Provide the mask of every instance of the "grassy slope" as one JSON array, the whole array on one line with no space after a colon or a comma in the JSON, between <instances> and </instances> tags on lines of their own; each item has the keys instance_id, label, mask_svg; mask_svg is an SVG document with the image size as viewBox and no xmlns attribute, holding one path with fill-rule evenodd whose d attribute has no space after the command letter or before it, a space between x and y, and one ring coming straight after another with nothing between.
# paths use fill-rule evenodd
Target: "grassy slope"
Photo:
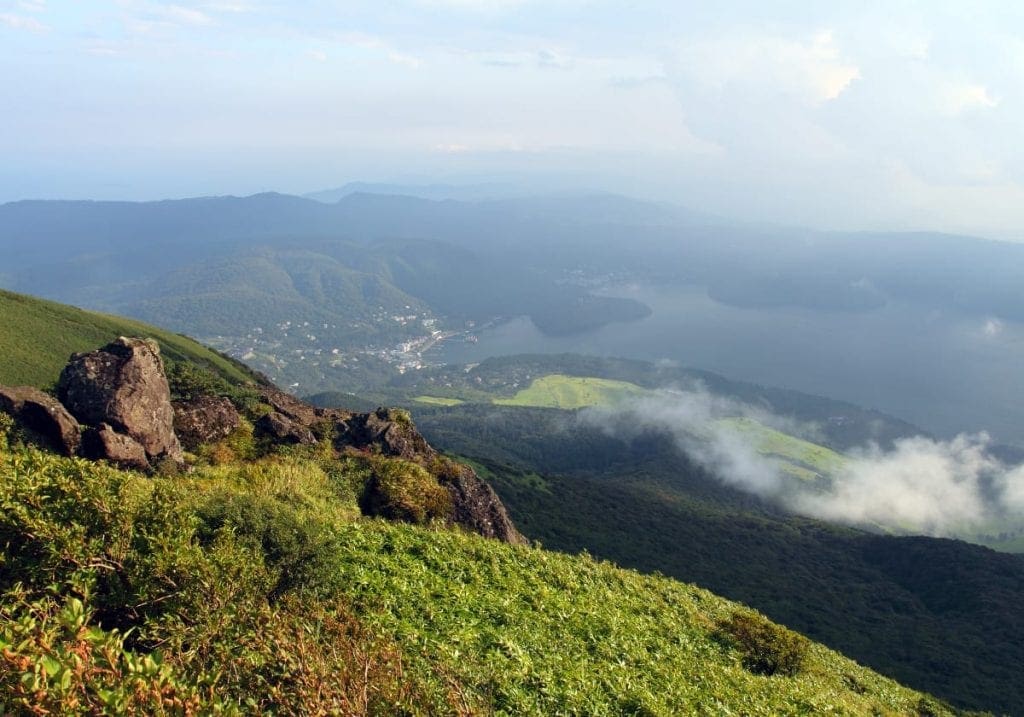
<instances>
[{"instance_id":1,"label":"grassy slope","mask_svg":"<svg viewBox=\"0 0 1024 717\"><path fill-rule=\"evenodd\" d=\"M0 577L0 616L22 614L25 588L11 587L18 579L31 589L35 560L42 574L38 589L48 602L75 595L74 581L61 583L70 561L35 550L51 541L83 566L123 565L134 571L130 585L148 585L145 619L132 611L138 597L105 592L102 581L85 594L84 618L95 626L100 604L109 620L118 617L124 599L135 649L162 643L164 664L180 695L207 701L203 680L219 674L216 697L250 712L285 704L310 680L292 708L307 712L325 698L315 683L333 672L353 678L351 655L374 656L369 634L399 650L402 668L382 673L417 688L404 702L408 713L646 715L703 714L947 714L944 707L818 645L811 646L804 669L794 677L755 675L743 667L740 652L716 634L716 625L739 607L704 590L665 578L644 576L581 556L566 556L457 533L358 519L343 465L297 454L252 464L201 468L187 478L147 478L30 451L0 451L0 536L28 541ZM12 648L61 675L69 636L46 633ZM360 624L348 627L340 637L321 631L331 623L301 598L316 595L317 605L347 605ZM234 505L234 519L215 541L196 542L188 536L209 521L210 505ZM69 678L70 688L49 682L49 696L87 682L77 694L100 694L88 686L109 676L103 670ZM46 618L0 624L0 636L48 629ZM286 592L261 593L276 578L271 563L288 556ZM0 681L0 706L17 696L23 680L13 673ZM290 537L276 528L293 520L307 527ZM292 624L297 625L301 648L280 636ZM343 636L347 652L329 649ZM174 645L207 647L177 653ZM173 583L161 576L172 565Z\"/></svg>"},{"instance_id":2,"label":"grassy slope","mask_svg":"<svg viewBox=\"0 0 1024 717\"><path fill-rule=\"evenodd\" d=\"M74 307L0 290L0 380L0 384L45 387L55 382L73 352L93 350L122 335L151 337L159 341L164 358L173 362L185 360L206 366L234 383L252 379L246 369L190 339L134 320L82 310Z\"/></svg>"},{"instance_id":3,"label":"grassy slope","mask_svg":"<svg viewBox=\"0 0 1024 717\"><path fill-rule=\"evenodd\" d=\"M418 425L434 446L477 459L486 470L480 471L497 489L523 533L553 549L574 552L584 550L646 572L661 572L747 603L891 676L964 705L1018 714L1024 701L1016 669L1023 658L1020 597L1024 592L1024 571L1018 558L953 541L878 536L771 511L749 495L723 485L680 454L668 439L623 441L598 431L575 428L557 410L463 406L451 409L421 409L416 415ZM921 542L920 556L894 566L884 557L908 556L916 543Z\"/></svg>"},{"instance_id":4,"label":"grassy slope","mask_svg":"<svg viewBox=\"0 0 1024 717\"><path fill-rule=\"evenodd\" d=\"M651 391L633 383L609 379L552 374L534 379L529 387L521 390L510 399L495 398L492 402L496 405L563 409L570 410L594 406L612 406L627 400L652 395ZM777 459L786 474L802 480L814 480L832 475L844 462L844 457L830 449L784 433L747 418L726 418L719 422L751 443L763 455ZM462 404L461 400L426 396L421 396L412 400L429 405L452 406Z\"/></svg>"},{"instance_id":5,"label":"grassy slope","mask_svg":"<svg viewBox=\"0 0 1024 717\"><path fill-rule=\"evenodd\" d=\"M751 442L762 455L768 456L781 460L784 468L793 476L811 480L831 476L841 469L846 461L844 456L826 447L789 435L748 418L721 419L720 423Z\"/></svg>"},{"instance_id":6,"label":"grassy slope","mask_svg":"<svg viewBox=\"0 0 1024 717\"><path fill-rule=\"evenodd\" d=\"M503 399L494 399L494 403L500 405L574 409L598 405L610 405L631 398L642 396L650 392L629 382L589 377L582 377L553 374L534 379L530 386L520 391L513 398Z\"/></svg>"}]
</instances>

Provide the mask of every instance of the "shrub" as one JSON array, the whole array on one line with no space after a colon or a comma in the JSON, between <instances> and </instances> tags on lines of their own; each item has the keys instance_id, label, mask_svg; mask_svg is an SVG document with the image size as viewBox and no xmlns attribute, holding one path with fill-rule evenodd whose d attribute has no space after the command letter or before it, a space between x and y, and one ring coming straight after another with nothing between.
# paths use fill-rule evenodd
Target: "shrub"
<instances>
[{"instance_id":1,"label":"shrub","mask_svg":"<svg viewBox=\"0 0 1024 717\"><path fill-rule=\"evenodd\" d=\"M173 400L189 400L202 396L220 396L228 398L240 410L247 412L254 409L259 401L257 391L250 386L233 384L214 371L190 362L168 362L166 373Z\"/></svg>"},{"instance_id":2,"label":"shrub","mask_svg":"<svg viewBox=\"0 0 1024 717\"><path fill-rule=\"evenodd\" d=\"M794 676L801 670L810 641L797 633L769 621L757 613L746 610L736 610L725 620L719 623L719 634L736 647L742 653L744 666L754 674Z\"/></svg>"},{"instance_id":3,"label":"shrub","mask_svg":"<svg viewBox=\"0 0 1024 717\"><path fill-rule=\"evenodd\" d=\"M126 649L123 635L90 625L93 615L86 602L77 597L48 597L31 601L22 590L15 588L0 597L0 714L198 714L201 706L208 712L231 713L219 700L203 698L195 686L163 661L159 653L139 654Z\"/></svg>"},{"instance_id":4,"label":"shrub","mask_svg":"<svg viewBox=\"0 0 1024 717\"><path fill-rule=\"evenodd\" d=\"M265 564L277 576L268 598L277 599L292 589L324 588L331 583L333 555L333 544L327 531L320 524L301 515L295 508L272 498L252 495L218 494L197 510L200 522L197 534L201 544L211 545L219 534L227 530L234 538L251 547L263 556Z\"/></svg>"},{"instance_id":5,"label":"shrub","mask_svg":"<svg viewBox=\"0 0 1024 717\"><path fill-rule=\"evenodd\" d=\"M444 519L450 516L452 511L452 502L450 493L422 466L408 461L375 456L371 460L371 473L359 501L360 508L364 514L417 524L424 524L436 519Z\"/></svg>"}]
</instances>

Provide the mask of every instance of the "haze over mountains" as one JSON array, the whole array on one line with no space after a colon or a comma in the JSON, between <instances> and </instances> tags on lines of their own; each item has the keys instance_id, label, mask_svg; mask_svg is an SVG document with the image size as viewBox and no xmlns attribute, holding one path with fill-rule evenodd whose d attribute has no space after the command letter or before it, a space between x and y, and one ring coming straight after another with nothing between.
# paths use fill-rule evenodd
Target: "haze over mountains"
<instances>
[{"instance_id":1,"label":"haze over mountains","mask_svg":"<svg viewBox=\"0 0 1024 717\"><path fill-rule=\"evenodd\" d=\"M10 250L0 273L1 285L89 307L126 313L210 340L239 355L252 354L259 368L304 391L365 386L385 379L397 364L424 360L418 356L393 360L385 354L400 342L430 337L426 328L464 331L468 325L527 314L542 333L518 350L583 350L593 341L606 353L677 360L752 380L779 384L874 405L943 435L988 429L1002 442L1024 444L1023 377L1013 368L1024 315L1024 245L954 235L833 232L736 224L679 208L611 195L558 195L460 201L357 191L332 204L278 194L152 202L15 202L0 206L0 232ZM366 349L359 371L343 370L323 356L356 344ZM500 326L466 349L473 357L507 351ZM492 189L433 186L421 190L427 196L480 195ZM364 185L354 188L383 192L414 188ZM735 347L717 358L706 354L710 346ZM605 334L631 338L609 348Z\"/></svg>"}]
</instances>

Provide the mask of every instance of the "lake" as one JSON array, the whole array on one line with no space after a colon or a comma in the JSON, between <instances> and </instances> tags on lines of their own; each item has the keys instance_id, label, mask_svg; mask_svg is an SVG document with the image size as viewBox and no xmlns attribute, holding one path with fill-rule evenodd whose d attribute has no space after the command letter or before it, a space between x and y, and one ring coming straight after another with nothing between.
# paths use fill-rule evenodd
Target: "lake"
<instances>
[{"instance_id":1,"label":"lake","mask_svg":"<svg viewBox=\"0 0 1024 717\"><path fill-rule=\"evenodd\" d=\"M887 412L941 436L987 430L999 441L1024 447L1024 326L1008 321L936 311L909 304L892 303L881 309L863 313L833 313L794 308L742 309L711 301L702 287L657 287L632 285L604 293L638 299L652 308L653 313L643 320L609 325L594 331L566 337L544 336L525 316L481 332L478 343L445 342L431 353L429 358L449 363L475 363L489 357L525 353L573 353L653 360L665 359L722 374L726 377L832 397Z\"/></svg>"}]
</instances>

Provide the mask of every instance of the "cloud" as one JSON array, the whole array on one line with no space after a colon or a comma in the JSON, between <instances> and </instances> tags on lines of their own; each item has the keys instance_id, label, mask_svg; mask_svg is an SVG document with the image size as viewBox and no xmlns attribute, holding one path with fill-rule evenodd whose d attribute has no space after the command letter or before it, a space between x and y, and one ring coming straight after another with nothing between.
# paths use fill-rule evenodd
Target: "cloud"
<instances>
[{"instance_id":1,"label":"cloud","mask_svg":"<svg viewBox=\"0 0 1024 717\"><path fill-rule=\"evenodd\" d=\"M9 13L0 13L0 23L10 28L17 30L22 30L39 33L49 31L49 27L35 18Z\"/></svg>"},{"instance_id":2,"label":"cloud","mask_svg":"<svg viewBox=\"0 0 1024 717\"><path fill-rule=\"evenodd\" d=\"M327 61L328 56L325 52L318 50L310 50L306 52L306 56L315 61L322 63Z\"/></svg>"},{"instance_id":3,"label":"cloud","mask_svg":"<svg viewBox=\"0 0 1024 717\"><path fill-rule=\"evenodd\" d=\"M958 115L968 111L998 107L999 101L991 96L988 89L982 84L964 83L951 83L942 88L939 99L939 108L945 113L951 115Z\"/></svg>"},{"instance_id":4,"label":"cloud","mask_svg":"<svg viewBox=\"0 0 1024 717\"><path fill-rule=\"evenodd\" d=\"M213 24L213 19L207 14L199 10L179 5L160 6L156 13L169 21L183 25L200 26L205 26Z\"/></svg>"},{"instance_id":5,"label":"cloud","mask_svg":"<svg viewBox=\"0 0 1024 717\"><path fill-rule=\"evenodd\" d=\"M836 99L860 76L860 69L851 61L844 59L831 30L825 29L799 40L773 34L738 33L684 45L671 62L676 75L683 74L705 89L721 93L739 92L751 96L785 95L807 104L814 105Z\"/></svg>"},{"instance_id":6,"label":"cloud","mask_svg":"<svg viewBox=\"0 0 1024 717\"><path fill-rule=\"evenodd\" d=\"M760 452L755 432L742 430L733 418L747 419L793 435L814 440L818 427L772 414L769 410L712 394L699 385L683 390L667 390L611 408L590 409L579 414L579 422L629 440L651 430L671 436L680 450L726 484L776 502L797 513L837 522L866 526L880 526L897 531L940 536L959 534L1010 514L1024 517L1024 466L1007 467L991 454L988 434L961 435L946 442L920 436L897 440L889 451L872 444L848 452L843 462L826 478L811 483L788 476L783 460Z\"/></svg>"},{"instance_id":7,"label":"cloud","mask_svg":"<svg viewBox=\"0 0 1024 717\"><path fill-rule=\"evenodd\" d=\"M338 41L349 46L382 53L390 62L413 69L419 69L423 64L422 59L415 55L399 51L380 37L363 33L353 32L348 32L334 36Z\"/></svg>"},{"instance_id":8,"label":"cloud","mask_svg":"<svg viewBox=\"0 0 1024 717\"><path fill-rule=\"evenodd\" d=\"M994 338L1002 334L1004 327L1002 322L999 319L991 318L985 321L982 330L983 335L988 338Z\"/></svg>"},{"instance_id":9,"label":"cloud","mask_svg":"<svg viewBox=\"0 0 1024 717\"><path fill-rule=\"evenodd\" d=\"M822 493L802 492L789 499L791 506L798 511L830 520L861 524L877 523L892 528L905 528L917 533L943 535L964 527L984 522L992 510L986 497L985 482L1005 474L1002 464L987 453L989 438L984 434L958 436L950 441L938 441L922 437L899 440L890 452L873 446L854 452L850 460L834 478L830 487Z\"/></svg>"}]
</instances>

